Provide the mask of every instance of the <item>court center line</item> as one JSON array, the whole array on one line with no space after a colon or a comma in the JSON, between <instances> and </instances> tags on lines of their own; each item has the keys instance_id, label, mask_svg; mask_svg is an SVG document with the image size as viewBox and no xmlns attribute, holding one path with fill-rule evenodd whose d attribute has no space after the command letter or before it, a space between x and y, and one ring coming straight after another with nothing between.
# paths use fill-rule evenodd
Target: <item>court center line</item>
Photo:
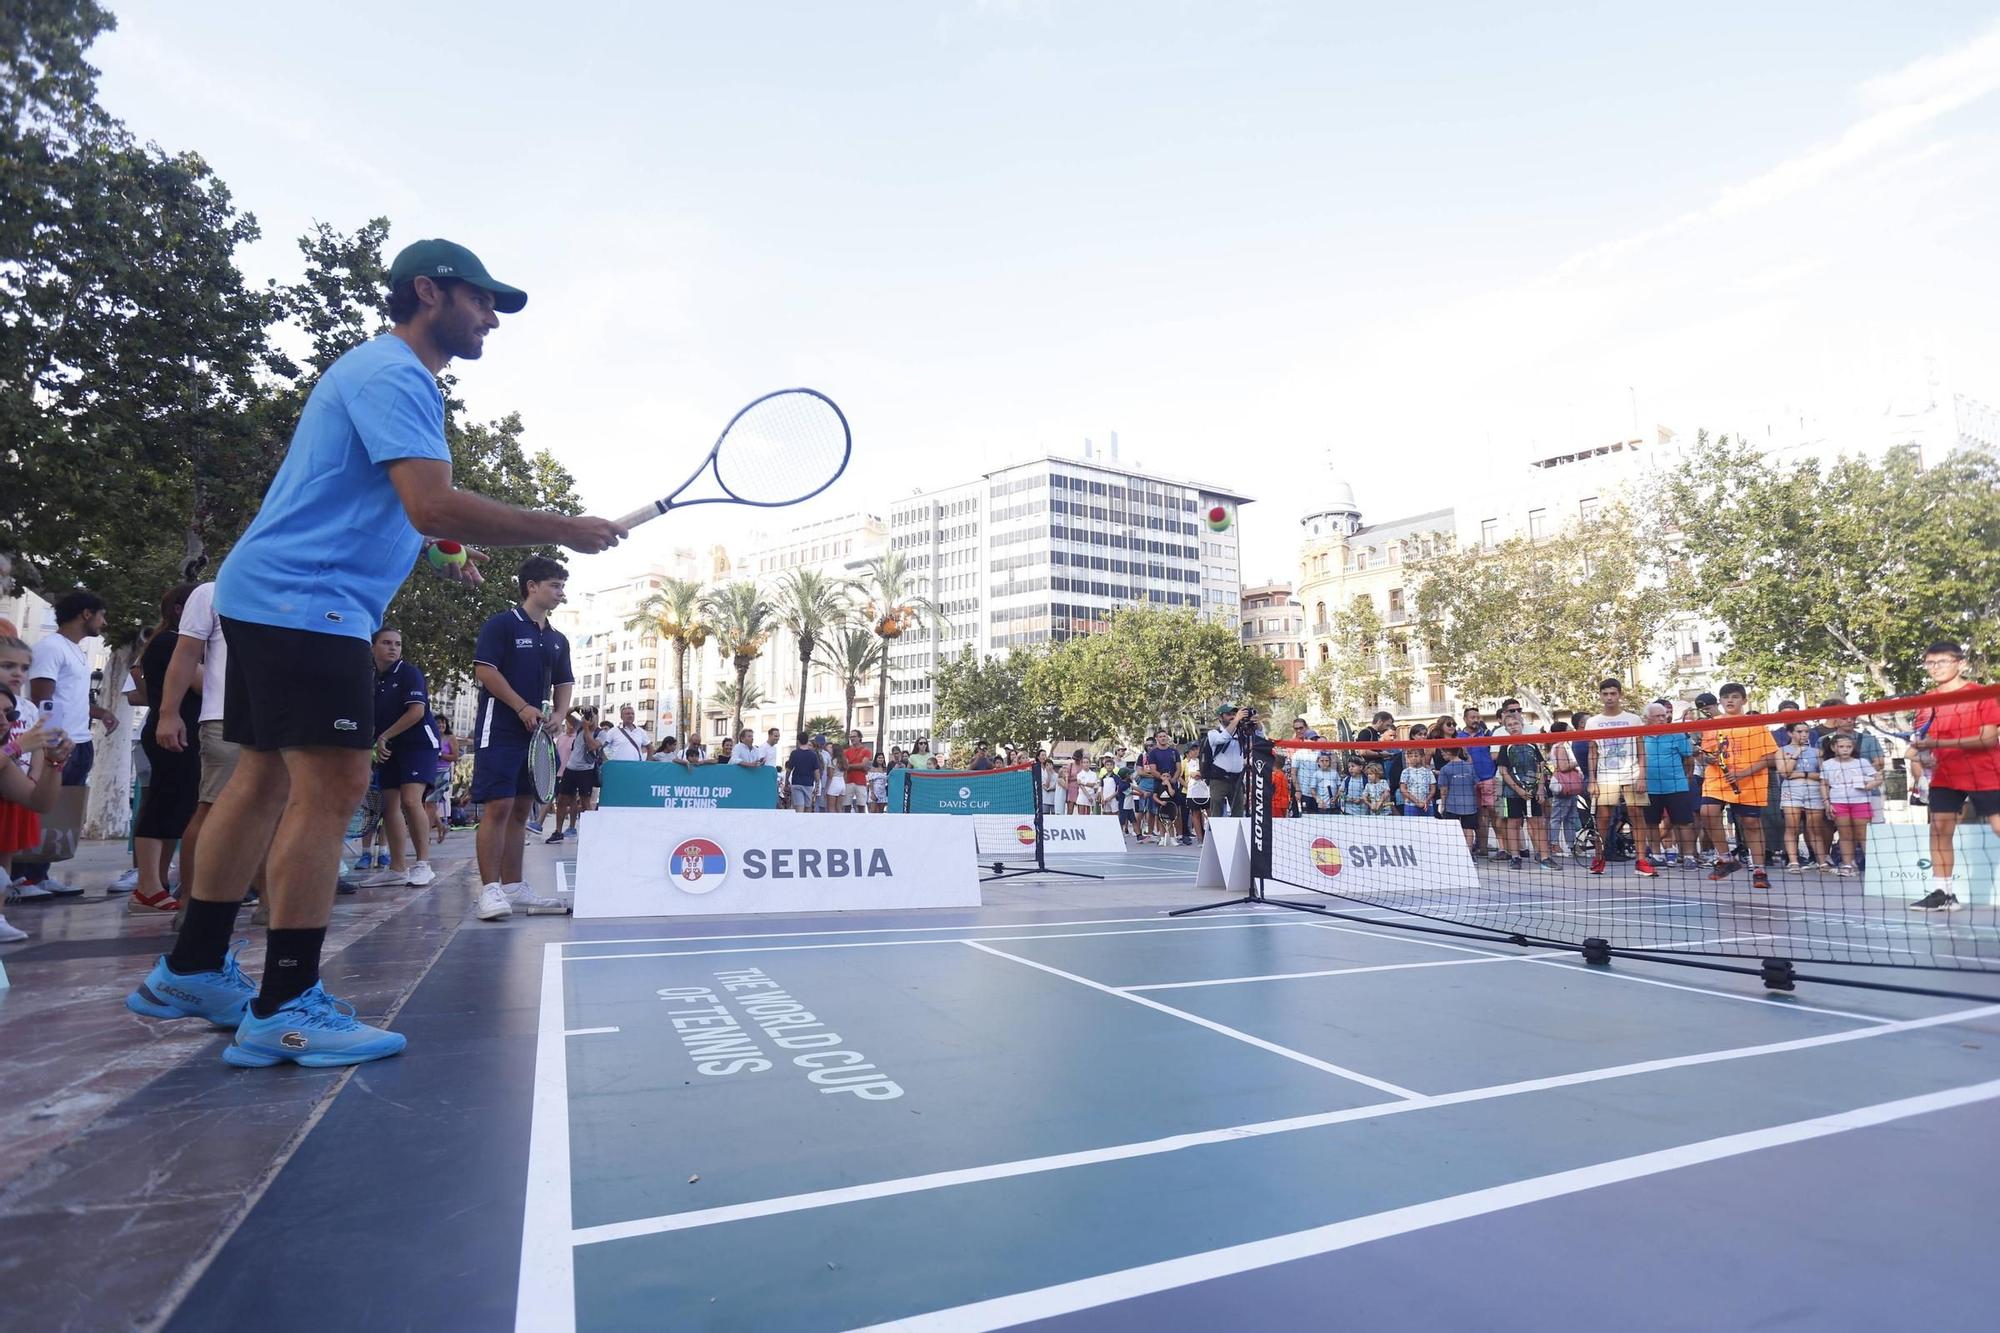
<instances>
[{"instance_id":1,"label":"court center line","mask_svg":"<svg viewBox=\"0 0 2000 1333\"><path fill-rule=\"evenodd\" d=\"M1379 1240L1659 1174L2000 1098L2000 1080L1992 1080L1561 1171L1251 1242L868 1326L903 1333L951 1333L1007 1327L1357 1246Z\"/></svg>"},{"instance_id":2,"label":"court center line","mask_svg":"<svg viewBox=\"0 0 2000 1333\"><path fill-rule=\"evenodd\" d=\"M959 944L975 942L959 938L851 941L821 944L797 944L766 946L745 945L719 949L648 951L612 954L567 955L563 961L570 963L610 960L723 954ZM1138 936L1166 933L1305 926L1318 923L1296 918L1264 918L1230 924L1160 926L1144 930L1110 931L1086 931L1058 934L985 937L1000 942L1032 942L1051 939Z\"/></svg>"},{"instance_id":3,"label":"court center line","mask_svg":"<svg viewBox=\"0 0 2000 1333\"><path fill-rule=\"evenodd\" d=\"M569 1037L619 1033L621 1029L615 1026L608 1026L604 1027L592 1027L566 1030L563 1035Z\"/></svg>"},{"instance_id":4,"label":"court center line","mask_svg":"<svg viewBox=\"0 0 2000 1333\"><path fill-rule=\"evenodd\" d=\"M1406 1100L1420 1100L1425 1095L1274 1043L1215 1021L1053 966L994 949L981 941L962 941L967 947L1035 969L1154 1010L1293 1061Z\"/></svg>"},{"instance_id":5,"label":"court center line","mask_svg":"<svg viewBox=\"0 0 2000 1333\"><path fill-rule=\"evenodd\" d=\"M545 944L534 1074L532 1109L517 1294L516 1333L572 1333L575 1327L574 1250L568 1240L573 1228L569 1110L565 1032L564 972L558 944Z\"/></svg>"},{"instance_id":6,"label":"court center line","mask_svg":"<svg viewBox=\"0 0 2000 1333\"><path fill-rule=\"evenodd\" d=\"M1549 952L1534 954L1498 955L1363 966L1278 974L1218 978L1205 980L1137 985L1118 988L1128 993L1195 988L1426 968L1525 961L1552 956Z\"/></svg>"},{"instance_id":7,"label":"court center line","mask_svg":"<svg viewBox=\"0 0 2000 1333\"><path fill-rule=\"evenodd\" d=\"M1799 1051L2000 1015L2000 1003L1888 1024L1783 1041L1651 1060L1340 1110L1237 1125L1091 1149L938 1172L587 1227L571 1232L573 1244L584 1245L680 1230L1141 1157L1436 1108L1487 1101L1660 1072Z\"/></svg>"}]
</instances>

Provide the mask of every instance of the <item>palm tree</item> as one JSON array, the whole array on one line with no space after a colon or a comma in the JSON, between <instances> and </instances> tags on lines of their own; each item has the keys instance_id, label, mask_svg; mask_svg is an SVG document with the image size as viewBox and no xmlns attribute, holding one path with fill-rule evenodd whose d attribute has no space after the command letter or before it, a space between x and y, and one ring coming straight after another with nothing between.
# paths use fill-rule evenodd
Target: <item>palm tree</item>
<instances>
[{"instance_id":1,"label":"palm tree","mask_svg":"<svg viewBox=\"0 0 2000 1333\"><path fill-rule=\"evenodd\" d=\"M739 580L710 591L702 600L703 615L712 625L720 653L729 659L734 668L736 687L732 732L741 731L745 677L776 625L771 605L764 600L756 583L749 580Z\"/></svg>"},{"instance_id":2,"label":"palm tree","mask_svg":"<svg viewBox=\"0 0 2000 1333\"><path fill-rule=\"evenodd\" d=\"M739 681L735 683L724 681L717 684L711 699L712 706L723 712L733 713L738 723L735 732L741 732L740 720L743 712L763 707L768 702L756 682Z\"/></svg>"},{"instance_id":3,"label":"palm tree","mask_svg":"<svg viewBox=\"0 0 2000 1333\"><path fill-rule=\"evenodd\" d=\"M711 626L703 620L703 593L699 581L669 577L663 581L661 590L649 595L623 626L628 630L648 630L668 641L673 653L676 728L692 736L692 697L686 687L686 669L688 654L703 647L712 632Z\"/></svg>"},{"instance_id":4,"label":"palm tree","mask_svg":"<svg viewBox=\"0 0 2000 1333\"><path fill-rule=\"evenodd\" d=\"M780 579L776 589L775 616L777 624L796 637L800 673L797 715L794 732L803 731L812 662L833 630L846 622L852 609L848 596L849 584L813 569L791 569Z\"/></svg>"},{"instance_id":5,"label":"palm tree","mask_svg":"<svg viewBox=\"0 0 2000 1333\"><path fill-rule=\"evenodd\" d=\"M861 684L875 673L884 654L884 642L868 626L846 625L834 631L822 648L821 664L839 677L843 684L845 699L844 733L853 729L853 718L857 694Z\"/></svg>"},{"instance_id":6,"label":"palm tree","mask_svg":"<svg viewBox=\"0 0 2000 1333\"><path fill-rule=\"evenodd\" d=\"M868 599L864 610L872 632L882 640L882 655L877 667L879 673L876 754L885 752L890 644L904 633L915 620L936 628L945 622L940 610L932 600L916 592L917 580L912 576L906 556L893 550L866 562L861 578L856 581L857 590Z\"/></svg>"}]
</instances>

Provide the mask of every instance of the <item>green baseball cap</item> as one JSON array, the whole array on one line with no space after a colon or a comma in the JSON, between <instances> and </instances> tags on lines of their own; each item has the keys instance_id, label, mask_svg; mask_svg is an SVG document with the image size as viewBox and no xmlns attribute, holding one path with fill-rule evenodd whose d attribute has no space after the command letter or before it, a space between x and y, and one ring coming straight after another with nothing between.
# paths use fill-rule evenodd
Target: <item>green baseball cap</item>
<instances>
[{"instance_id":1,"label":"green baseball cap","mask_svg":"<svg viewBox=\"0 0 2000 1333\"><path fill-rule=\"evenodd\" d=\"M392 287L406 280L419 276L458 278L494 294L494 310L504 314L518 313L525 305L528 295L519 289L492 279L479 258L465 247L440 237L415 241L398 253L389 270L389 282Z\"/></svg>"}]
</instances>

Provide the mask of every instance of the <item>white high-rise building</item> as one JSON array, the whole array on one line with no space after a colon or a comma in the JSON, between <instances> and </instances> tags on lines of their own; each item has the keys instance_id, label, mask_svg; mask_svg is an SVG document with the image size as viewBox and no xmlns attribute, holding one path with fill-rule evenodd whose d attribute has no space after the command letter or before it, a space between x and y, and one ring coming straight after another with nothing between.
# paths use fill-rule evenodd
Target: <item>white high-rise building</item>
<instances>
[{"instance_id":1,"label":"white high-rise building","mask_svg":"<svg viewBox=\"0 0 2000 1333\"><path fill-rule=\"evenodd\" d=\"M1115 437L1110 458L1066 458L1047 456L985 473L971 481L910 496L891 505L888 545L908 557L919 591L937 603L949 624L940 631L919 625L893 647L888 741L906 745L933 732L935 667L969 648L983 658L1003 654L1013 647L1058 642L1104 629L1111 611L1133 605L1189 609L1234 629L1239 619L1242 584L1236 519L1238 507L1250 498L1217 487L1163 478L1117 463ZM1219 506L1225 519L1213 529L1205 518Z\"/></svg>"},{"instance_id":2,"label":"white high-rise building","mask_svg":"<svg viewBox=\"0 0 2000 1333\"><path fill-rule=\"evenodd\" d=\"M689 548L676 548L668 559L611 584L580 592L572 588L566 601L550 619L569 639L575 683L571 700L576 707L595 706L612 717L623 704L633 704L638 724L658 734L678 733L680 721L674 714L672 650L655 632L644 627L628 628L628 624L667 578L692 579L707 587L727 577L732 566L727 552L718 545L704 557ZM695 692L698 654L689 653L688 690Z\"/></svg>"}]
</instances>

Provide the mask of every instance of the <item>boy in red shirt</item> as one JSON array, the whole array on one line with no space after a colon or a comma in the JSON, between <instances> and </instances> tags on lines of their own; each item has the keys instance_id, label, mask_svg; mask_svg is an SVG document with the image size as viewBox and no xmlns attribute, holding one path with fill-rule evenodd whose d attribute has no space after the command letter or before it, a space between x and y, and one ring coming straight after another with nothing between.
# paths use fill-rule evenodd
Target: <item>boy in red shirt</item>
<instances>
[{"instance_id":1,"label":"boy in red shirt","mask_svg":"<svg viewBox=\"0 0 2000 1333\"><path fill-rule=\"evenodd\" d=\"M865 813L868 809L868 774L872 753L859 730L852 730L848 733L847 744L842 753L845 770L844 810Z\"/></svg>"},{"instance_id":2,"label":"boy in red shirt","mask_svg":"<svg viewBox=\"0 0 2000 1333\"><path fill-rule=\"evenodd\" d=\"M1955 856L1954 837L1968 800L1976 817L1983 818L1996 836L2000 836L2000 701L1990 698L1961 704L1945 703L1918 712L1912 748L1930 771L1929 824L1933 879L1931 892L1911 905L1911 911L1956 911L1962 905L1952 889ZM1976 685L1964 676L1965 656L1959 643L1939 641L1927 647L1923 661L1934 692L1956 692Z\"/></svg>"}]
</instances>

